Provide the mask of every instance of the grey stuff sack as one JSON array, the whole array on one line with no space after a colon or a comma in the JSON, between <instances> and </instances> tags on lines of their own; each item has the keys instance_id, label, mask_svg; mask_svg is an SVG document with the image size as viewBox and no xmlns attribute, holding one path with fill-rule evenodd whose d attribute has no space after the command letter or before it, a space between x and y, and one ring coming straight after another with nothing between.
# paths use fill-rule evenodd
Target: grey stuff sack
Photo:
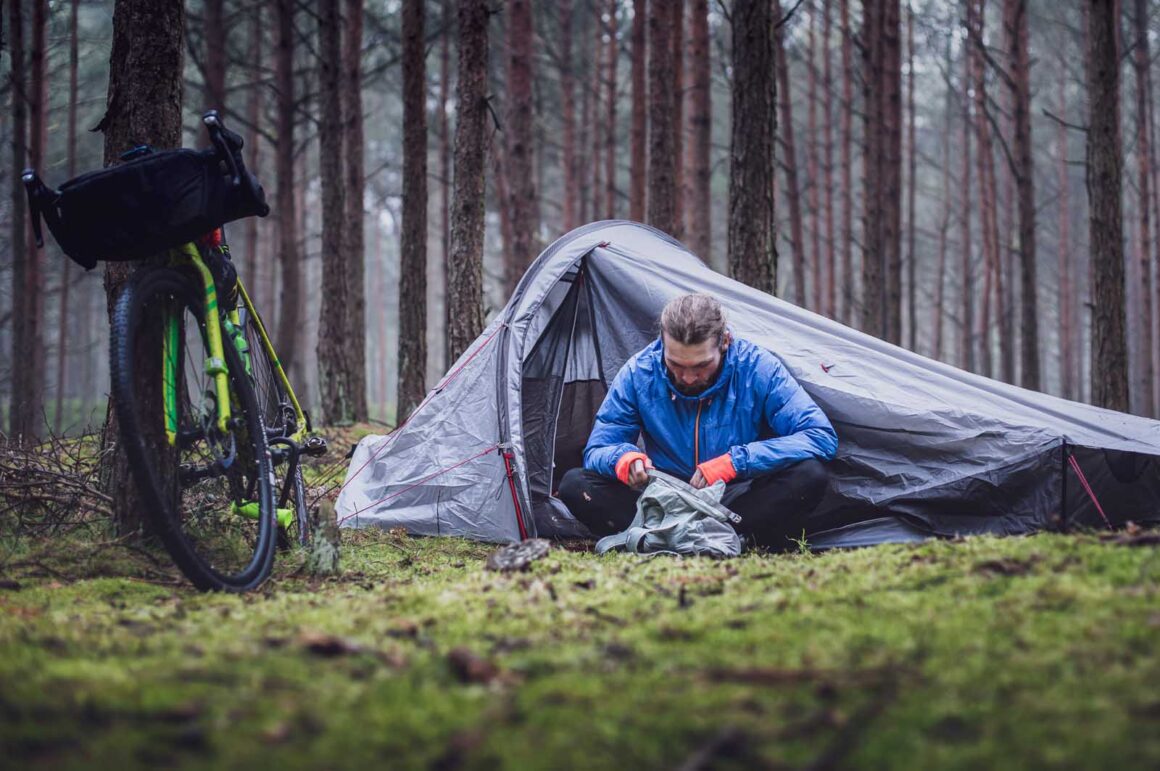
<instances>
[{"instance_id":1,"label":"grey stuff sack","mask_svg":"<svg viewBox=\"0 0 1160 771\"><path fill-rule=\"evenodd\" d=\"M732 525L741 522L741 517L720 503L726 485L721 481L700 490L681 480L659 471L649 469L650 481L638 500L635 517L626 531L599 539L595 550L599 555L614 550L640 554L667 553L682 555L705 555L719 558L734 557L741 553L741 540Z\"/></svg>"}]
</instances>

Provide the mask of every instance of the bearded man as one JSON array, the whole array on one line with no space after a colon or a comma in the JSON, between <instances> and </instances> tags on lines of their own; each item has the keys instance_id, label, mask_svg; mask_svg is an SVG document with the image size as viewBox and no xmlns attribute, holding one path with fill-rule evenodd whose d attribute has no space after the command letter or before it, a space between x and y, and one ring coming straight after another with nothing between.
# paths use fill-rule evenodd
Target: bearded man
<instances>
[{"instance_id":1,"label":"bearded man","mask_svg":"<svg viewBox=\"0 0 1160 771\"><path fill-rule=\"evenodd\" d=\"M647 468L655 468L688 481L698 489L722 480L727 485L721 502L743 517L737 532L755 544L779 551L810 530L810 517L825 493L829 478L825 463L833 458L839 441L830 421L772 352L731 335L723 308L713 296L691 293L671 300L661 313L659 338L627 361L616 376L601 407L584 452L584 468L567 471L560 484L559 496L575 517L599 537L627 529L635 513L636 501L648 480Z\"/></svg>"}]
</instances>

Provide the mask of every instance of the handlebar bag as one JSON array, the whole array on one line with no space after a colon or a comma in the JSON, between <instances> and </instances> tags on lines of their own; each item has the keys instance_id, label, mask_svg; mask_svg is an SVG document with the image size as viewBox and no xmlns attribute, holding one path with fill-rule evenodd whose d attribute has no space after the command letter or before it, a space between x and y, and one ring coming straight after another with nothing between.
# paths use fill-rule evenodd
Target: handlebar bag
<instances>
[{"instance_id":1,"label":"handlebar bag","mask_svg":"<svg viewBox=\"0 0 1160 771\"><path fill-rule=\"evenodd\" d=\"M179 149L147 152L130 161L76 177L55 190L42 186L29 194L33 217L42 216L64 253L87 270L93 268L98 261L121 261L141 259L194 240L231 220L268 213L261 187L255 182L256 197L247 194L245 186L233 187L214 150Z\"/></svg>"}]
</instances>

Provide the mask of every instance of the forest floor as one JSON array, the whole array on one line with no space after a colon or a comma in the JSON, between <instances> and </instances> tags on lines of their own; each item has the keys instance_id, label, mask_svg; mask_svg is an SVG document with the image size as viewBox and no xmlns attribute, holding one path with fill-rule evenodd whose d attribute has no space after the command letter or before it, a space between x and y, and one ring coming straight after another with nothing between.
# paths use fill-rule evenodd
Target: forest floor
<instances>
[{"instance_id":1,"label":"forest floor","mask_svg":"<svg viewBox=\"0 0 1160 771\"><path fill-rule=\"evenodd\" d=\"M556 547L522 573L496 573L484 566L493 545L382 532L343 532L342 572L326 580L306 576L297 551L281 555L272 580L251 596L199 594L169 567L164 555L73 530L53 538L0 538L0 767L427 768L608 768L894 767L898 768L1157 767L1160 763L1160 540L1154 532L966 539L822 553L752 554L728 561L595 554Z\"/></svg>"}]
</instances>

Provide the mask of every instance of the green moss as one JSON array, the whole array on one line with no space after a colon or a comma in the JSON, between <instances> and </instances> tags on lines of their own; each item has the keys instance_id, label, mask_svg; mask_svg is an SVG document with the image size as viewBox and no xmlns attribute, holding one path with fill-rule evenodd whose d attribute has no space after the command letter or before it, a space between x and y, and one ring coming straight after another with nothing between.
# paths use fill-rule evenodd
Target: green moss
<instances>
[{"instance_id":1,"label":"green moss","mask_svg":"<svg viewBox=\"0 0 1160 771\"><path fill-rule=\"evenodd\" d=\"M0 593L0 745L15 765L67 767L401 767L534 768L673 767L702 752L718 767L817 763L877 767L1156 766L1160 761L1160 695L1158 555L1155 549L1117 546L1086 536L979 539L806 555L751 555L728 562L596 555L556 549L525 574L499 575L482 567L491 546L457 540L413 539L381 532L347 532L340 578L317 581L299 575L300 553L280 556L277 577L260 593L244 597L196 594L159 561L90 543L38 544L9 559Z\"/></svg>"}]
</instances>

